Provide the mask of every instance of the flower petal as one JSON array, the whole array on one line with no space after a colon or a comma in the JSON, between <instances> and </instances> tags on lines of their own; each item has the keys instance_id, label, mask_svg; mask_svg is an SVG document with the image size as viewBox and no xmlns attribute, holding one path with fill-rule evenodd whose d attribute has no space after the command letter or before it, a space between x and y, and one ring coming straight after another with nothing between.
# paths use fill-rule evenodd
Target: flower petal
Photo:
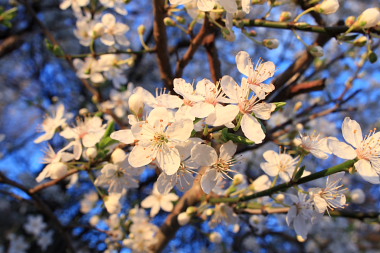
<instances>
[{"instance_id":1,"label":"flower petal","mask_svg":"<svg viewBox=\"0 0 380 253\"><path fill-rule=\"evenodd\" d=\"M369 161L362 159L361 159L354 164L354 165L360 176L365 180L373 184L380 184L380 180L379 176L376 172L372 167Z\"/></svg>"}]
</instances>

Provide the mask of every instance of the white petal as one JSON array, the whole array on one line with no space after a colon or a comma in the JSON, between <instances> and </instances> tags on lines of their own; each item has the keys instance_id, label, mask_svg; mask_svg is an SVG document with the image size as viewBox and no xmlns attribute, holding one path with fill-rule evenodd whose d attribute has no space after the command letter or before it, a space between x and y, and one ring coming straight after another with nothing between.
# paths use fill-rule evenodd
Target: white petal
<instances>
[{"instance_id":1,"label":"white petal","mask_svg":"<svg viewBox=\"0 0 380 253\"><path fill-rule=\"evenodd\" d=\"M236 153L237 145L230 140L226 143L223 144L220 148L220 158L226 161L230 160L234 155Z\"/></svg>"},{"instance_id":2,"label":"white petal","mask_svg":"<svg viewBox=\"0 0 380 253\"><path fill-rule=\"evenodd\" d=\"M217 104L215 108L215 113L210 114L206 119L206 124L208 124L214 126L221 126L227 124L228 124L234 120L236 116L239 112L239 109L237 105L231 105L223 106L219 104Z\"/></svg>"},{"instance_id":3,"label":"white petal","mask_svg":"<svg viewBox=\"0 0 380 253\"><path fill-rule=\"evenodd\" d=\"M249 114L244 114L242 118L241 124L241 128L246 137L257 144L261 144L265 137L265 134L261 126L261 125L255 117Z\"/></svg>"},{"instance_id":4,"label":"white petal","mask_svg":"<svg viewBox=\"0 0 380 253\"><path fill-rule=\"evenodd\" d=\"M210 11L214 8L215 4L215 1L213 0L198 0L197 3L197 8L198 6L199 10L204 11Z\"/></svg>"},{"instance_id":5,"label":"white petal","mask_svg":"<svg viewBox=\"0 0 380 253\"><path fill-rule=\"evenodd\" d=\"M170 125L167 129L166 133L169 139L173 140L186 141L191 135L192 131L194 128L193 122L190 120L184 120L180 122L176 122Z\"/></svg>"},{"instance_id":6,"label":"white petal","mask_svg":"<svg viewBox=\"0 0 380 253\"><path fill-rule=\"evenodd\" d=\"M177 174L169 175L168 175L163 172L158 176L157 183L156 182L158 192L163 195L168 194L172 189L176 183L177 181Z\"/></svg>"},{"instance_id":7,"label":"white petal","mask_svg":"<svg viewBox=\"0 0 380 253\"><path fill-rule=\"evenodd\" d=\"M376 172L372 167L369 161L362 159L361 159L354 164L354 165L356 169L362 178L367 181L373 184L380 184L380 180L379 176Z\"/></svg>"},{"instance_id":8,"label":"white petal","mask_svg":"<svg viewBox=\"0 0 380 253\"><path fill-rule=\"evenodd\" d=\"M164 145L161 149L158 150L157 155L157 161L160 167L167 175L171 175L175 174L178 170L180 165L180 156L177 149L173 147L169 147L168 145Z\"/></svg>"},{"instance_id":9,"label":"white petal","mask_svg":"<svg viewBox=\"0 0 380 253\"><path fill-rule=\"evenodd\" d=\"M248 53L244 51L240 51L236 56L236 61L238 70L243 74L247 76L249 75L249 70L251 63L250 57Z\"/></svg>"},{"instance_id":10,"label":"white petal","mask_svg":"<svg viewBox=\"0 0 380 253\"><path fill-rule=\"evenodd\" d=\"M113 132L110 136L111 138L119 141L125 144L130 144L134 142L135 138L130 129L124 129L126 130L121 130Z\"/></svg>"},{"instance_id":11,"label":"white petal","mask_svg":"<svg viewBox=\"0 0 380 253\"><path fill-rule=\"evenodd\" d=\"M215 111L215 107L212 105L208 103L202 102L198 102L191 108L191 112L195 117L200 118L204 118L206 117Z\"/></svg>"},{"instance_id":12,"label":"white petal","mask_svg":"<svg viewBox=\"0 0 380 253\"><path fill-rule=\"evenodd\" d=\"M132 150L128 158L128 162L129 162L131 166L137 168L137 167L141 167L150 163L155 157L155 151L153 148L149 147L144 147L140 145L136 145Z\"/></svg>"},{"instance_id":13,"label":"white petal","mask_svg":"<svg viewBox=\"0 0 380 253\"><path fill-rule=\"evenodd\" d=\"M234 104L238 102L238 90L241 90L241 87L237 84L233 78L227 75L225 76L223 76L221 82L221 87L222 89L229 98L233 100Z\"/></svg>"},{"instance_id":14,"label":"white petal","mask_svg":"<svg viewBox=\"0 0 380 253\"><path fill-rule=\"evenodd\" d=\"M102 20L102 23L108 27L113 27L116 23L116 19L112 14L108 13L104 15L101 20Z\"/></svg>"},{"instance_id":15,"label":"white petal","mask_svg":"<svg viewBox=\"0 0 380 253\"><path fill-rule=\"evenodd\" d=\"M236 1L226 0L219 0L219 2L226 11L230 13L234 13L238 10L237 6Z\"/></svg>"},{"instance_id":16,"label":"white petal","mask_svg":"<svg viewBox=\"0 0 380 253\"><path fill-rule=\"evenodd\" d=\"M356 148L358 148L363 139L362 132L360 125L354 120L352 120L348 117L346 117L342 125L342 131L344 139L350 144Z\"/></svg>"},{"instance_id":17,"label":"white petal","mask_svg":"<svg viewBox=\"0 0 380 253\"><path fill-rule=\"evenodd\" d=\"M253 107L253 111L256 117L261 119L266 120L270 119L271 113L275 110L276 106L275 105L271 103L262 102L257 104Z\"/></svg>"},{"instance_id":18,"label":"white petal","mask_svg":"<svg viewBox=\"0 0 380 253\"><path fill-rule=\"evenodd\" d=\"M294 222L293 223L296 234L301 236L304 239L308 238L307 237L308 230L307 225L304 218L300 215L298 215L294 220Z\"/></svg>"},{"instance_id":19,"label":"white petal","mask_svg":"<svg viewBox=\"0 0 380 253\"><path fill-rule=\"evenodd\" d=\"M195 146L194 147L191 151L191 159L195 161L199 166L210 166L214 164L218 159L218 156L214 148L204 144L200 144Z\"/></svg>"},{"instance_id":20,"label":"white petal","mask_svg":"<svg viewBox=\"0 0 380 253\"><path fill-rule=\"evenodd\" d=\"M213 169L210 169L205 172L201 179L201 187L203 191L207 194L209 194L215 186L217 182L218 175L217 171Z\"/></svg>"},{"instance_id":21,"label":"white petal","mask_svg":"<svg viewBox=\"0 0 380 253\"><path fill-rule=\"evenodd\" d=\"M356 158L357 154L355 150L352 147L347 144L346 143L334 140L328 140L328 146L332 153L337 156L343 159L352 159Z\"/></svg>"}]
</instances>

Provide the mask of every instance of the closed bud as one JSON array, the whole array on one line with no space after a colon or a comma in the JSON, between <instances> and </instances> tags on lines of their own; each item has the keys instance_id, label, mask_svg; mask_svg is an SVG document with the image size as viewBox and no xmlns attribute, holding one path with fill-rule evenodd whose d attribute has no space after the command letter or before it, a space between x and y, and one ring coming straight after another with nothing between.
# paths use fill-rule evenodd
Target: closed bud
<instances>
[{"instance_id":1,"label":"closed bud","mask_svg":"<svg viewBox=\"0 0 380 253\"><path fill-rule=\"evenodd\" d=\"M220 233L216 232L212 232L209 236L210 241L214 243L221 243L222 241L222 237Z\"/></svg>"},{"instance_id":2,"label":"closed bud","mask_svg":"<svg viewBox=\"0 0 380 253\"><path fill-rule=\"evenodd\" d=\"M326 14L326 15L335 13L338 9L339 8L339 4L338 0L324 0L323 2L315 6L314 9L317 12L322 14Z\"/></svg>"},{"instance_id":3,"label":"closed bud","mask_svg":"<svg viewBox=\"0 0 380 253\"><path fill-rule=\"evenodd\" d=\"M198 210L198 208L194 206L191 206L186 209L186 213L189 215L191 215L195 214Z\"/></svg>"},{"instance_id":4,"label":"closed bud","mask_svg":"<svg viewBox=\"0 0 380 253\"><path fill-rule=\"evenodd\" d=\"M278 48L279 44L279 41L276 39L267 39L263 40L263 45L268 48L270 49L274 49Z\"/></svg>"},{"instance_id":5,"label":"closed bud","mask_svg":"<svg viewBox=\"0 0 380 253\"><path fill-rule=\"evenodd\" d=\"M302 131L304 128L303 124L299 123L296 124L296 128L298 131Z\"/></svg>"},{"instance_id":6,"label":"closed bud","mask_svg":"<svg viewBox=\"0 0 380 253\"><path fill-rule=\"evenodd\" d=\"M189 222L191 218L186 212L183 212L179 214L177 218L178 222L181 226L183 226L189 223Z\"/></svg>"},{"instance_id":7,"label":"closed bud","mask_svg":"<svg viewBox=\"0 0 380 253\"><path fill-rule=\"evenodd\" d=\"M96 216L91 217L89 221L89 222L92 226L96 226L99 222L100 220L99 216L95 215Z\"/></svg>"},{"instance_id":8,"label":"closed bud","mask_svg":"<svg viewBox=\"0 0 380 253\"><path fill-rule=\"evenodd\" d=\"M310 54L314 56L315 57L322 57L324 55L324 51L322 47L318 46L309 46L308 50Z\"/></svg>"},{"instance_id":9,"label":"closed bud","mask_svg":"<svg viewBox=\"0 0 380 253\"><path fill-rule=\"evenodd\" d=\"M359 38L354 41L354 45L358 47L362 47L366 45L367 41L367 37L362 36L362 37Z\"/></svg>"},{"instance_id":10,"label":"closed bud","mask_svg":"<svg viewBox=\"0 0 380 253\"><path fill-rule=\"evenodd\" d=\"M284 201L285 197L285 195L280 193L281 194L276 195L275 199L276 201L281 203L282 202Z\"/></svg>"},{"instance_id":11,"label":"closed bud","mask_svg":"<svg viewBox=\"0 0 380 253\"><path fill-rule=\"evenodd\" d=\"M297 101L294 107L294 112L296 112L300 109L301 109L303 105L302 101L298 101L298 103Z\"/></svg>"},{"instance_id":12,"label":"closed bud","mask_svg":"<svg viewBox=\"0 0 380 253\"><path fill-rule=\"evenodd\" d=\"M291 20L292 15L291 12L285 11L281 13L279 21L283 22Z\"/></svg>"},{"instance_id":13,"label":"closed bud","mask_svg":"<svg viewBox=\"0 0 380 253\"><path fill-rule=\"evenodd\" d=\"M356 17L354 16L351 16L347 17L345 21L345 25L349 27L353 25L355 22L356 21Z\"/></svg>"},{"instance_id":14,"label":"closed bud","mask_svg":"<svg viewBox=\"0 0 380 253\"><path fill-rule=\"evenodd\" d=\"M360 27L363 28L368 28L376 26L380 21L380 11L377 9L379 8L368 8L370 9L366 9L358 18L358 19L355 23L355 25Z\"/></svg>"},{"instance_id":15,"label":"closed bud","mask_svg":"<svg viewBox=\"0 0 380 253\"><path fill-rule=\"evenodd\" d=\"M167 26L175 26L176 24L176 22L172 19L169 17L165 17L164 20L164 24Z\"/></svg>"},{"instance_id":16,"label":"closed bud","mask_svg":"<svg viewBox=\"0 0 380 253\"><path fill-rule=\"evenodd\" d=\"M307 240L300 235L297 235L297 240L302 243L306 241Z\"/></svg>"},{"instance_id":17,"label":"closed bud","mask_svg":"<svg viewBox=\"0 0 380 253\"><path fill-rule=\"evenodd\" d=\"M186 23L186 19L181 16L175 16L175 18L179 23L184 24Z\"/></svg>"},{"instance_id":18,"label":"closed bud","mask_svg":"<svg viewBox=\"0 0 380 253\"><path fill-rule=\"evenodd\" d=\"M144 35L146 31L146 27L144 25L140 25L138 28L138 34L143 35Z\"/></svg>"},{"instance_id":19,"label":"closed bud","mask_svg":"<svg viewBox=\"0 0 380 253\"><path fill-rule=\"evenodd\" d=\"M61 162L56 162L58 163L54 163L50 164L50 175L51 179L57 179L62 177L66 175L67 173L67 168L66 164L65 164Z\"/></svg>"},{"instance_id":20,"label":"closed bud","mask_svg":"<svg viewBox=\"0 0 380 253\"><path fill-rule=\"evenodd\" d=\"M249 33L249 36L256 37L257 36L257 32L254 30L250 30L252 31L249 31L248 35Z\"/></svg>"},{"instance_id":21,"label":"closed bud","mask_svg":"<svg viewBox=\"0 0 380 253\"><path fill-rule=\"evenodd\" d=\"M87 157L90 159L92 159L96 157L97 153L97 152L96 148L90 147L91 148L87 148L86 153Z\"/></svg>"},{"instance_id":22,"label":"closed bud","mask_svg":"<svg viewBox=\"0 0 380 253\"><path fill-rule=\"evenodd\" d=\"M133 94L132 94L129 99L128 102L129 107L132 112L139 117L142 116L143 111L144 107L144 102L143 97L141 94L137 93Z\"/></svg>"},{"instance_id":23,"label":"closed bud","mask_svg":"<svg viewBox=\"0 0 380 253\"><path fill-rule=\"evenodd\" d=\"M236 186L241 184L244 180L244 176L241 174L235 174L233 178L233 185Z\"/></svg>"},{"instance_id":24,"label":"closed bud","mask_svg":"<svg viewBox=\"0 0 380 253\"><path fill-rule=\"evenodd\" d=\"M351 193L351 198L353 203L358 204L363 204L365 201L365 194L362 189L357 188L359 189L354 189Z\"/></svg>"},{"instance_id":25,"label":"closed bud","mask_svg":"<svg viewBox=\"0 0 380 253\"><path fill-rule=\"evenodd\" d=\"M214 213L214 209L210 208L208 208L205 212L206 215L208 216L212 216Z\"/></svg>"}]
</instances>

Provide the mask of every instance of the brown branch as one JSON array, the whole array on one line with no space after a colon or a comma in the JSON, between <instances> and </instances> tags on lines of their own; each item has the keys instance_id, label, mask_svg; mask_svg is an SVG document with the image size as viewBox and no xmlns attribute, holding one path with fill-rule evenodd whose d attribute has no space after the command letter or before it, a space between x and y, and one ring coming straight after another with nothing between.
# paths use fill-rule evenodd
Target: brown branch
<instances>
[{"instance_id":1,"label":"brown branch","mask_svg":"<svg viewBox=\"0 0 380 253\"><path fill-rule=\"evenodd\" d=\"M65 175L61 177L50 181L42 184L40 184L36 186L35 187L28 190L29 194L34 194L44 189L55 185L59 182L74 174L79 172L79 170L77 169L73 169L75 170L72 170Z\"/></svg>"},{"instance_id":2,"label":"brown branch","mask_svg":"<svg viewBox=\"0 0 380 253\"><path fill-rule=\"evenodd\" d=\"M156 236L158 239L158 243L153 247L152 252L161 252L175 235L178 230L180 226L177 220L178 215L182 212L186 211L187 207L196 205L202 198L206 194L202 190L200 186L200 181L201 177L205 170L202 170L198 175L195 181L193 186L190 190L186 192L175 206L173 211L169 215L164 223L161 227L159 232Z\"/></svg>"},{"instance_id":3,"label":"brown branch","mask_svg":"<svg viewBox=\"0 0 380 253\"><path fill-rule=\"evenodd\" d=\"M218 51L215 44L216 33L214 32L205 37L203 44L206 49L208 59L210 67L210 71L212 76L213 81L216 82L222 77L221 68L221 64L218 55Z\"/></svg>"},{"instance_id":4,"label":"brown branch","mask_svg":"<svg viewBox=\"0 0 380 253\"><path fill-rule=\"evenodd\" d=\"M190 43L190 45L188 49L182 59L181 59L177 62L175 76L177 78L181 77L183 74L184 69L191 60L199 47L208 33L209 21L207 17L205 17L203 25L201 29L197 35Z\"/></svg>"},{"instance_id":5,"label":"brown branch","mask_svg":"<svg viewBox=\"0 0 380 253\"><path fill-rule=\"evenodd\" d=\"M294 97L300 94L309 93L313 91L319 91L324 89L325 87L325 83L326 79L322 79L318 80L315 80L296 84L293 86L289 86L284 89L281 93L276 96L277 101L282 101L293 98Z\"/></svg>"},{"instance_id":6,"label":"brown branch","mask_svg":"<svg viewBox=\"0 0 380 253\"><path fill-rule=\"evenodd\" d=\"M161 77L164 82L165 86L169 91L173 91L173 87L172 72L171 68L169 55L168 50L168 42L166 30L166 27L164 23L164 19L166 14L165 5L165 0L153 0L154 12L154 18L153 35L156 42L156 48L158 63L160 69Z\"/></svg>"}]
</instances>

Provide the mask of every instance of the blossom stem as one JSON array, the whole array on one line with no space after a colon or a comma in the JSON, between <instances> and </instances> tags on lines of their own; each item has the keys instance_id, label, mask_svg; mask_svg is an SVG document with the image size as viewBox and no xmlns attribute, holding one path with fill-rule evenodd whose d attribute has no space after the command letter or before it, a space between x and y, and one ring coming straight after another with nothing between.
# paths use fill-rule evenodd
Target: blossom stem
<instances>
[{"instance_id":1,"label":"blossom stem","mask_svg":"<svg viewBox=\"0 0 380 253\"><path fill-rule=\"evenodd\" d=\"M314 11L314 7L312 7L308 9L303 12L296 17L293 22L298 22L299 19L303 16L313 11Z\"/></svg>"},{"instance_id":2,"label":"blossom stem","mask_svg":"<svg viewBox=\"0 0 380 253\"><path fill-rule=\"evenodd\" d=\"M302 163L305 156L305 154L303 153L301 153L299 160L293 173L292 178L293 180L295 177L295 176L297 173Z\"/></svg>"},{"instance_id":3,"label":"blossom stem","mask_svg":"<svg viewBox=\"0 0 380 253\"><path fill-rule=\"evenodd\" d=\"M298 185L312 181L321 178L343 171L348 171L354 164L357 160L348 160L348 161L319 172L314 173L308 176L300 178L297 182L290 180L289 182L285 183L269 188L269 189L252 194L240 197L230 198L227 197L223 198L212 198L208 201L211 203L236 203L250 200L265 196L269 196L275 193L280 191L284 191L296 185Z\"/></svg>"}]
</instances>

